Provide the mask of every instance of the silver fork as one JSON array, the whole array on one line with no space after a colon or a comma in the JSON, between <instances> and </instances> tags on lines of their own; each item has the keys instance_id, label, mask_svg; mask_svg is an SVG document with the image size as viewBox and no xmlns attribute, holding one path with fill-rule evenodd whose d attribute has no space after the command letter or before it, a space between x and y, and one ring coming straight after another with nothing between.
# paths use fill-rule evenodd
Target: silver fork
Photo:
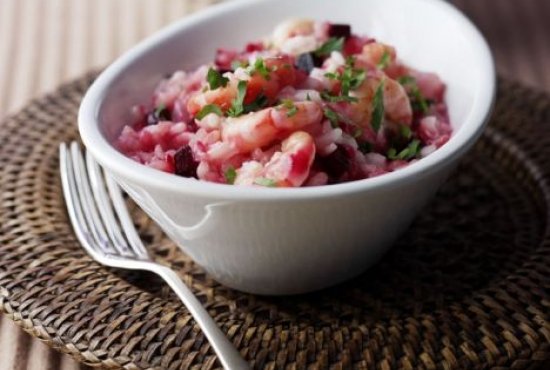
<instances>
[{"instance_id":1,"label":"silver fork","mask_svg":"<svg viewBox=\"0 0 550 370\"><path fill-rule=\"evenodd\" d=\"M90 256L99 263L111 267L136 270L145 270L155 273L165 280L182 301L206 336L223 367L231 370L250 369L247 363L190 290L172 269L156 263L152 260L139 237L127 210L120 189L112 177L102 171L91 155L87 154L85 162L78 143L72 142L69 150L64 142L59 147L61 177L64 196L72 226L79 241ZM107 191L104 182L107 184Z\"/></svg>"}]
</instances>

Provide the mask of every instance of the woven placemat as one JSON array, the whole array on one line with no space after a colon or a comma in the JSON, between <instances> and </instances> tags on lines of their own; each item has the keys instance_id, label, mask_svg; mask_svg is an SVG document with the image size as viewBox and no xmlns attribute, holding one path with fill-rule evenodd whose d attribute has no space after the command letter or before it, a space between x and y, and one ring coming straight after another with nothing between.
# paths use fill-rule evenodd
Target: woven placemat
<instances>
[{"instance_id":1,"label":"woven placemat","mask_svg":"<svg viewBox=\"0 0 550 370\"><path fill-rule=\"evenodd\" d=\"M352 281L318 293L293 297L267 298L240 293L218 285L180 252L138 208L130 204L142 236L159 261L177 269L253 367L260 369L521 369L549 366L550 356L549 292L550 284L550 97L501 80L494 117L486 133L415 223L378 265ZM109 368L209 369L220 368L206 340L178 299L154 276L142 273L128 273L104 268L90 259L78 245L66 218L58 173L58 143L77 138L75 117L79 101L94 76L89 75L31 104L0 126L0 306L3 312L31 335L87 364Z\"/></svg>"}]
</instances>

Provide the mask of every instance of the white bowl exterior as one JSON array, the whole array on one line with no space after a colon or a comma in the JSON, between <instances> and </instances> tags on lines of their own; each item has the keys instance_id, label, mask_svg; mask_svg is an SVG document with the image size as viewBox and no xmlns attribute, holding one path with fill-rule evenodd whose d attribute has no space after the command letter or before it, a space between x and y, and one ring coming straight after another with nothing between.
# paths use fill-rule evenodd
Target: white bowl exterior
<instances>
[{"instance_id":1,"label":"white bowl exterior","mask_svg":"<svg viewBox=\"0 0 550 370\"><path fill-rule=\"evenodd\" d=\"M80 133L88 149L101 164L113 174L132 196L190 256L221 282L238 289L256 293L271 294L298 293L325 287L357 274L376 261L411 221L420 208L433 194L457 161L479 136L494 96L494 67L488 47L478 31L458 11L440 0L259 0L233 1L181 21L142 43L118 60L101 75L86 95L79 116ZM339 185L299 189L246 188L200 182L169 175L140 165L118 153L110 144L129 120L129 107L148 100L153 89L163 75L178 69L187 69L210 60L218 46L238 47L247 41L268 34L274 25L291 16L301 16L352 24L356 33L369 35L396 46L399 55L406 63L419 69L438 73L448 87L446 98L455 132L449 143L428 157L401 170L376 178Z\"/></svg>"},{"instance_id":2,"label":"white bowl exterior","mask_svg":"<svg viewBox=\"0 0 550 370\"><path fill-rule=\"evenodd\" d=\"M224 200L220 197L182 197L180 192L144 186L120 177L115 178L131 196L193 260L205 268L215 279L228 286L243 291L260 294L296 294L324 288L357 275L376 262L394 241L408 226L420 209L431 197L452 168L446 167L425 176L420 176L391 188L379 188L372 191L325 199L299 201L295 200L279 201L244 201Z\"/></svg>"}]
</instances>

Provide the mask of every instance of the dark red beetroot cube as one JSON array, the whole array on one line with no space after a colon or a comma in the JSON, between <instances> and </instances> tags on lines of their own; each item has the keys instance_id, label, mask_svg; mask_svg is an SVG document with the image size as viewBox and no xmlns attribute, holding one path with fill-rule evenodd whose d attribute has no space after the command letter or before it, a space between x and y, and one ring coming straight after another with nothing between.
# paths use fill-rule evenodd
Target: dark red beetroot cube
<instances>
[{"instance_id":1,"label":"dark red beetroot cube","mask_svg":"<svg viewBox=\"0 0 550 370\"><path fill-rule=\"evenodd\" d=\"M245 48L245 50L248 54L249 53L257 51L262 51L264 50L264 46L262 42L256 42L254 43L248 43Z\"/></svg>"},{"instance_id":2,"label":"dark red beetroot cube","mask_svg":"<svg viewBox=\"0 0 550 370\"><path fill-rule=\"evenodd\" d=\"M351 36L351 26L347 24L331 24L329 25L329 29L328 31L329 37L342 38L342 37L346 39L350 38Z\"/></svg>"},{"instance_id":3,"label":"dark red beetroot cube","mask_svg":"<svg viewBox=\"0 0 550 370\"><path fill-rule=\"evenodd\" d=\"M187 145L186 145L175 153L174 158L175 174L186 177L192 177L197 178L197 174L196 171L198 166L198 162L194 160L191 148Z\"/></svg>"},{"instance_id":4,"label":"dark red beetroot cube","mask_svg":"<svg viewBox=\"0 0 550 370\"><path fill-rule=\"evenodd\" d=\"M346 40L345 44L343 49L344 55L348 56L353 54L357 54L362 52L363 48L366 44L374 42L374 39L370 38L364 37L351 36L350 38Z\"/></svg>"},{"instance_id":5,"label":"dark red beetroot cube","mask_svg":"<svg viewBox=\"0 0 550 370\"><path fill-rule=\"evenodd\" d=\"M320 157L317 159L320 170L324 171L333 181L339 179L344 173L348 171L351 164L351 158L350 154L347 149L343 146L339 145L336 150L326 157Z\"/></svg>"}]
</instances>

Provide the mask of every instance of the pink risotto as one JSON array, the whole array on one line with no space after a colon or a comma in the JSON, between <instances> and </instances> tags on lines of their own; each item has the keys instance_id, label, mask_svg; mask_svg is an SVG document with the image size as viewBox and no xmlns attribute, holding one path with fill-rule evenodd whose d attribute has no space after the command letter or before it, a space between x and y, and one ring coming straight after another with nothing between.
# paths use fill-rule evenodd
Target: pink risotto
<instances>
[{"instance_id":1,"label":"pink risotto","mask_svg":"<svg viewBox=\"0 0 550 370\"><path fill-rule=\"evenodd\" d=\"M185 177L226 184L278 187L295 187L334 184L377 176L399 169L430 154L448 141L452 132L444 100L445 86L437 75L412 69L400 61L394 48L372 38L353 34L349 25L299 19L280 24L268 39L247 44L243 50L218 49L213 63L188 71L177 71L159 83L153 93L151 103L133 107L134 121L125 126L116 143L117 148L126 155L147 166Z\"/></svg>"}]
</instances>

